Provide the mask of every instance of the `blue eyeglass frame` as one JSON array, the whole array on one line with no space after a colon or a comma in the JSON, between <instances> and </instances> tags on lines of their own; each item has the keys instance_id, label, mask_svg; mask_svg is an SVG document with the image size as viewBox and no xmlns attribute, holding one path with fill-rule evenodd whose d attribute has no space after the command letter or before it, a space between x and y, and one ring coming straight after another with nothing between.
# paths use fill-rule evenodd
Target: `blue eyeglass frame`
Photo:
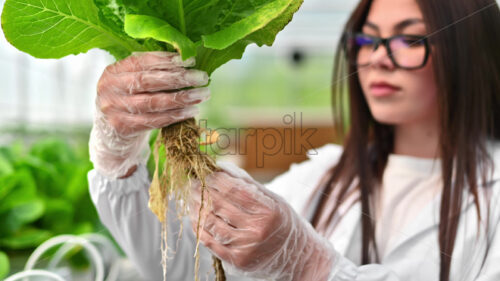
<instances>
[{"instance_id":1,"label":"blue eyeglass frame","mask_svg":"<svg viewBox=\"0 0 500 281\"><path fill-rule=\"evenodd\" d=\"M395 66L402 69L411 70L419 69L424 67L427 63L431 51L429 42L426 36L406 34L399 34L391 36L392 37L383 38L366 34L361 32L344 32L342 38L342 42L346 56L347 60L353 65L357 66L365 66L369 64L360 65L355 62L357 54L357 50L354 52L352 47L349 47L349 40L352 39L353 41L356 36L361 36L369 38L373 40L374 46L374 50L377 50L380 45L385 46L389 57ZM390 46L391 40L401 37L406 37L410 38L415 39L424 43L425 50L425 54L423 62L421 65L414 67L408 67L402 66L398 64L392 54L392 50ZM356 56L352 56L352 54L355 54Z\"/></svg>"}]
</instances>

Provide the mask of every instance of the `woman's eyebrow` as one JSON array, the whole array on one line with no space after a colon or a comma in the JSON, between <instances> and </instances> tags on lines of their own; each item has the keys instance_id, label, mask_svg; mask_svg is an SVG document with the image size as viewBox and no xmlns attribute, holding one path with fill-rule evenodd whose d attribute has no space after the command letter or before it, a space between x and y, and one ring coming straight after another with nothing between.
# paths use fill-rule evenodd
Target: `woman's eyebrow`
<instances>
[{"instance_id":1,"label":"woman's eyebrow","mask_svg":"<svg viewBox=\"0 0 500 281\"><path fill-rule=\"evenodd\" d=\"M424 22L422 19L418 18L412 18L401 21L393 27L394 33L398 33L408 26L418 23L422 23ZM375 24L371 22L367 21L366 21L364 25L373 29L377 31L379 31L379 27Z\"/></svg>"}]
</instances>

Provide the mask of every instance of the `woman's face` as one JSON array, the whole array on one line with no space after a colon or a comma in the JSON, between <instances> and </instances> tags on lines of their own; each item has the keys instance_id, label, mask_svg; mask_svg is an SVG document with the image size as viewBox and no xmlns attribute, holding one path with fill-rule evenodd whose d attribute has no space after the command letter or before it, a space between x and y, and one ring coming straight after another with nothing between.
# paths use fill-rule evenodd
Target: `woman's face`
<instances>
[{"instance_id":1,"label":"woman's face","mask_svg":"<svg viewBox=\"0 0 500 281\"><path fill-rule=\"evenodd\" d=\"M432 51L425 67L414 70L408 70L397 68L388 56L386 48L382 45L369 56L369 66L358 67L360 83L372 114L378 122L397 126L422 122L434 122L438 116L437 93L432 63ZM366 23L363 27L362 32L369 35L385 38L398 34L427 35L421 11L415 0L374 0L368 15ZM393 90L383 87L383 82L395 86ZM409 23L398 28L398 24L411 19Z\"/></svg>"}]
</instances>

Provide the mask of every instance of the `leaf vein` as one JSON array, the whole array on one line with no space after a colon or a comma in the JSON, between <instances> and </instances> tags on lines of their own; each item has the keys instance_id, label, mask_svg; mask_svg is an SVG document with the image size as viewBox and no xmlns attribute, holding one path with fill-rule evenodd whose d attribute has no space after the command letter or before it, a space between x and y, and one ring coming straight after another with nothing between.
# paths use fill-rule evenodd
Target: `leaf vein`
<instances>
[{"instance_id":1,"label":"leaf vein","mask_svg":"<svg viewBox=\"0 0 500 281\"><path fill-rule=\"evenodd\" d=\"M82 23L91 27L94 29L107 35L108 37L124 46L130 51L135 51L134 49L129 43L106 30L100 26L95 23L91 22L90 20L86 21L83 20L72 14L70 15L64 13L58 10L56 11L45 7L43 3L44 2L39 1L42 6L43 7L37 6L29 3L19 2L21 1L12 0L12 3L13 2L31 7L49 12L50 13L58 14L61 16L69 18Z\"/></svg>"}]
</instances>

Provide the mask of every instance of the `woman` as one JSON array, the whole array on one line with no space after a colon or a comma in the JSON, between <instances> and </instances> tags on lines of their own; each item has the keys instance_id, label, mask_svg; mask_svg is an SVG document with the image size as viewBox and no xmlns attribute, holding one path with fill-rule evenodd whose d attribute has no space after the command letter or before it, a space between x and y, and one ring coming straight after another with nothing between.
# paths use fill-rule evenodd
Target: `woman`
<instances>
[{"instance_id":1,"label":"woman","mask_svg":"<svg viewBox=\"0 0 500 281\"><path fill-rule=\"evenodd\" d=\"M201 273L209 271L211 253L221 258L231 280L245 280L238 276L276 280L470 280L485 281L500 280L500 172L500 124L500 11L494 0L362 0L348 21L336 55L333 86L333 101L336 125L344 132L343 125L350 121L343 147L331 144L321 148L305 162L292 165L289 171L263 186L243 171L227 163L218 163L224 170L208 177L209 194L214 201L201 234ZM148 129L162 127L197 115L194 105L208 99L208 90L179 91L166 94L152 92L207 84L205 73L183 69L194 61L181 62L177 55L166 53L147 53L130 57L107 68L98 85L98 111L91 137L91 157L96 169L89 173L90 191L102 220L146 279L161 280L159 235L161 226L147 209L149 179L144 164L149 152L147 146ZM178 243L170 234L169 246L177 253L168 263L168 280L188 280L193 278L194 232L188 231ZM179 222L171 216L169 227L175 232L181 222L194 230L199 202L192 201L192 218ZM341 110L347 98L350 106L348 116ZM199 195L199 182L193 182L192 190Z\"/></svg>"}]
</instances>

